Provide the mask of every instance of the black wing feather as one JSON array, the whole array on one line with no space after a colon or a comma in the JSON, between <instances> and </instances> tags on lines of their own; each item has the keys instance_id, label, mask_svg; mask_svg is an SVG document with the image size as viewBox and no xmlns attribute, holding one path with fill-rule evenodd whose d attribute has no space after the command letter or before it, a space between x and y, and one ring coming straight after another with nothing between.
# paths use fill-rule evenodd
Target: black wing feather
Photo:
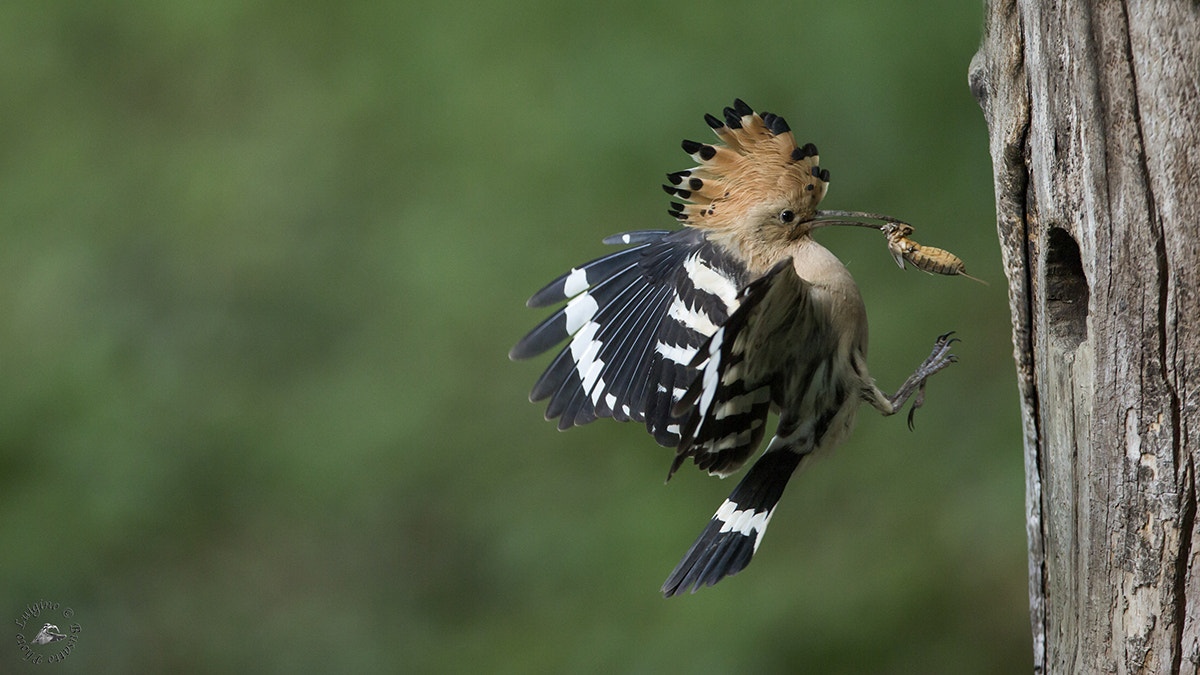
<instances>
[{"instance_id":1,"label":"black wing feather","mask_svg":"<svg viewBox=\"0 0 1200 675\"><path fill-rule=\"evenodd\" d=\"M631 246L571 270L544 287L529 300L530 306L543 306L566 300L567 304L535 327L509 352L512 359L533 357L571 338L532 388L531 401L548 398L546 418L559 418L559 429L588 423L598 417L642 421L661 444L673 447L678 441L681 419L671 414L676 399L698 373L687 365L691 355L728 316L733 293L720 296L711 289L697 288L689 269L703 264L710 280L735 289L744 281L745 270L696 230L688 228L674 231L647 230L623 233L606 238L604 242ZM689 315L707 317L699 326L684 324Z\"/></svg>"},{"instance_id":2,"label":"black wing feather","mask_svg":"<svg viewBox=\"0 0 1200 675\"><path fill-rule=\"evenodd\" d=\"M690 456L700 469L726 476L742 465L757 449L763 437L772 400L772 379L751 379L744 368L749 342L749 332L760 313L758 308L773 290L788 291L783 284L803 289L807 285L795 275L789 257L741 290L737 309L697 352L690 366L699 369L700 374L691 380L687 391L674 406L673 413L686 419L680 430L681 439L669 476ZM804 315L808 308L803 301L791 308L796 315ZM804 293L799 293L801 300L808 296Z\"/></svg>"}]
</instances>

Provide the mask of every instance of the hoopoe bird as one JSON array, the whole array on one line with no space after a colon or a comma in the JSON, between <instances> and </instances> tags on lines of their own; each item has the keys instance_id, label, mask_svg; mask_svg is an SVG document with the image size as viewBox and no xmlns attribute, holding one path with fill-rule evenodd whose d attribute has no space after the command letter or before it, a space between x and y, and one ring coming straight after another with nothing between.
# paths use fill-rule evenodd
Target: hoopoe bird
<instances>
[{"instance_id":1,"label":"hoopoe bird","mask_svg":"<svg viewBox=\"0 0 1200 675\"><path fill-rule=\"evenodd\" d=\"M685 226L681 229L632 231L607 237L603 243L627 247L572 269L534 294L527 304L536 308L567 302L528 334L509 352L512 360L532 358L570 339L533 386L530 401L549 400L545 416L563 430L603 417L644 423L659 444L676 449L667 479L688 459L710 474L725 477L739 469L759 448L770 411L779 414L777 429L767 448L711 519L660 589L667 597L713 584L744 569L753 556L791 476L844 441L851 432L859 404L867 402L885 416L898 412L915 392L913 410L922 403L926 378L954 362L949 332L936 340L933 352L893 396L877 388L867 368L868 326L864 304L854 280L839 259L810 236L823 224L862 224L838 219L848 216L887 218L855 212L817 210L830 181L813 144L798 146L782 116L755 112L739 98L719 117L704 116L721 143L682 142L682 148L697 165L668 175L665 191L674 198L669 213Z\"/></svg>"}]
</instances>

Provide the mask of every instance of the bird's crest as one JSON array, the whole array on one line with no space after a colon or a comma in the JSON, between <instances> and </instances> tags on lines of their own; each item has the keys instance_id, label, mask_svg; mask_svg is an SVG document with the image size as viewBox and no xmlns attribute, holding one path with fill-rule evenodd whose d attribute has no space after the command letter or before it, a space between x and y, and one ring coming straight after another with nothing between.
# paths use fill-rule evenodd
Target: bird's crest
<instances>
[{"instance_id":1,"label":"bird's crest","mask_svg":"<svg viewBox=\"0 0 1200 675\"><path fill-rule=\"evenodd\" d=\"M704 118L723 144L708 144L684 140L681 147L700 164L690 169L668 174L669 185L662 186L667 193L687 203L672 202L670 213L685 225L720 232L731 232L746 225L745 219L754 207L765 203L786 202L793 211L795 222L802 222L811 218L827 189L829 174L820 168L817 149L811 142L799 148L789 127L782 117L766 112L756 113L740 98L732 106L724 109L724 121L710 114Z\"/></svg>"}]
</instances>

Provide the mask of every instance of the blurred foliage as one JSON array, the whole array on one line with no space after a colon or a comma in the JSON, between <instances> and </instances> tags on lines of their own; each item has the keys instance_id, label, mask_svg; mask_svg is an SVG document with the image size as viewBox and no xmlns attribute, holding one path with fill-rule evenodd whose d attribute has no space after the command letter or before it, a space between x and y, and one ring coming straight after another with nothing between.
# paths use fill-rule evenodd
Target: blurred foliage
<instances>
[{"instance_id":1,"label":"blurred foliage","mask_svg":"<svg viewBox=\"0 0 1200 675\"><path fill-rule=\"evenodd\" d=\"M471 3L110 1L1 4L0 199L3 209L0 359L0 536L4 549L0 617L42 598L71 606L84 632L60 672L620 672L1009 673L1029 667L1021 450L1005 289L996 242L986 126L966 87L966 69L980 36L982 7L954 0L914 3L570 3L512 0ZM801 140L816 142L834 179L825 207L887 212L917 224L916 240L955 251L990 286L896 269L879 236L866 230L821 231L860 281L873 324L872 373L890 390L926 355L937 333L959 330L961 362L932 382L914 433L865 409L853 439L835 456L793 483L755 562L745 573L695 595L666 601L656 589L733 485L687 469L663 487L670 455L638 427L604 421L559 435L525 395L546 362L510 364L506 350L543 315L523 308L525 297L569 266L605 252L599 238L620 230L670 226L660 177L689 164L677 141L708 136L702 113L717 112L736 97L785 116ZM11 636L0 650L2 672L25 672Z\"/></svg>"}]
</instances>

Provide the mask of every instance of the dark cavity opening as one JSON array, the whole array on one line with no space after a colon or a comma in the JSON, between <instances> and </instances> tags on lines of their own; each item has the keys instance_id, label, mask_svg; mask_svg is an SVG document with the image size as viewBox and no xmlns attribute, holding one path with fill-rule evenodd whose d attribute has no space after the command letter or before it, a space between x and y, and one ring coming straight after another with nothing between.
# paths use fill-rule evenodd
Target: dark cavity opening
<instances>
[{"instance_id":1,"label":"dark cavity opening","mask_svg":"<svg viewBox=\"0 0 1200 675\"><path fill-rule=\"evenodd\" d=\"M1084 274L1079 245L1065 229L1055 227L1049 230L1045 264L1045 279L1046 317L1048 321L1047 331L1050 337L1071 350L1087 339L1087 318L1090 295L1087 279Z\"/></svg>"}]
</instances>

